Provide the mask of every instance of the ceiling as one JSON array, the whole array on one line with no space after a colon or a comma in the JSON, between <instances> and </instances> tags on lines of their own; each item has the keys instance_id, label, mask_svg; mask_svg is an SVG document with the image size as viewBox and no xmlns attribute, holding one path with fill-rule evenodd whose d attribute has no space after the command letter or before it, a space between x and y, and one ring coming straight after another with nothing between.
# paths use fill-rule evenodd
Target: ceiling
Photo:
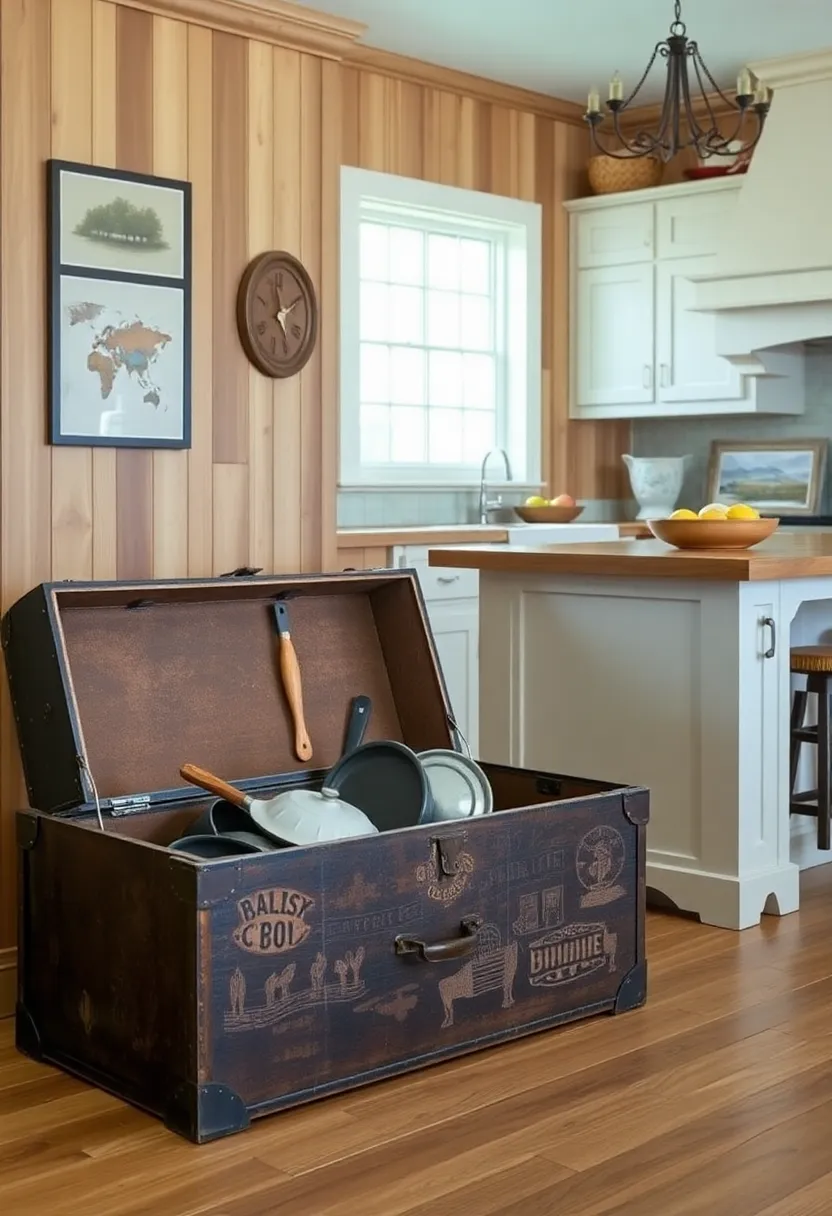
<instances>
[{"instance_id":1,"label":"ceiling","mask_svg":"<svg viewBox=\"0 0 832 1216\"><path fill-rule=\"evenodd\" d=\"M584 104L590 84L605 92L607 80L616 69L621 73L626 95L643 73L655 42L666 38L673 15L673 0L595 0L590 4L579 4L574 0L298 0L301 4L364 23L368 27L363 41L373 46ZM688 36L698 41L702 57L721 88L734 91L737 72L746 62L832 46L832 0L683 0L682 15L688 26ZM658 100L662 97L664 69L658 60L639 96L639 103Z\"/></svg>"}]
</instances>

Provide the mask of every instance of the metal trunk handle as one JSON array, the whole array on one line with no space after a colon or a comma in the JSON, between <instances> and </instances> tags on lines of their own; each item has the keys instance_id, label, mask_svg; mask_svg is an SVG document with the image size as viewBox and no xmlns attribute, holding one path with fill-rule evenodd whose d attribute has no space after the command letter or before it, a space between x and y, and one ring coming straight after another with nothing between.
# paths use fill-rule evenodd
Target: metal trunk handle
<instances>
[{"instance_id":1,"label":"metal trunk handle","mask_svg":"<svg viewBox=\"0 0 832 1216\"><path fill-rule=\"evenodd\" d=\"M478 934L483 922L481 917L473 915L463 917L460 923L460 936L431 943L415 938L400 935L395 938L395 950L397 955L416 954L420 960L428 962L439 962L464 956L474 952L477 946Z\"/></svg>"}]
</instances>

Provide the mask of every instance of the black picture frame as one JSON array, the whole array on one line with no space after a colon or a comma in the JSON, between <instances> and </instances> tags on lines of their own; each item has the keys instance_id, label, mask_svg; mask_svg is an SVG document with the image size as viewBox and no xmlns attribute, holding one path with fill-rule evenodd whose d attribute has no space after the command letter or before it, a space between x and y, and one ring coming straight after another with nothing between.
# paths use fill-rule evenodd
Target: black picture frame
<instances>
[{"instance_id":1,"label":"black picture frame","mask_svg":"<svg viewBox=\"0 0 832 1216\"><path fill-rule=\"evenodd\" d=\"M191 448L192 420L192 189L191 182L53 158L47 161L48 369L49 400L48 417L48 442L52 445L125 448L184 449ZM174 434L92 433L68 426L65 414L63 363L64 325L62 298L71 281L86 280L111 297L120 289L133 288L135 299L153 300L165 305L170 316L181 317L181 423ZM109 247L112 236L98 245L102 264L97 266L92 252L88 258L72 256L82 253L83 239L69 248L78 226L69 234L64 230L63 189L67 177L96 179L133 188L134 197L151 197L143 192L149 188L163 192L177 228L178 247L160 241L166 231L154 209L158 244L133 257L129 241L148 238L124 236L125 245ZM116 358L107 350L98 369L89 366L92 392L96 370L102 399L109 394L105 378L117 375L148 390L143 400L155 409L160 405L160 392L152 381L143 384L140 371L129 369L122 351ZM91 355L108 341L90 329ZM149 263L142 270L141 263L147 255ZM179 212L175 212L176 195L179 201ZM147 218L151 208L145 208L142 213ZM109 411L114 419L119 410Z\"/></svg>"}]
</instances>

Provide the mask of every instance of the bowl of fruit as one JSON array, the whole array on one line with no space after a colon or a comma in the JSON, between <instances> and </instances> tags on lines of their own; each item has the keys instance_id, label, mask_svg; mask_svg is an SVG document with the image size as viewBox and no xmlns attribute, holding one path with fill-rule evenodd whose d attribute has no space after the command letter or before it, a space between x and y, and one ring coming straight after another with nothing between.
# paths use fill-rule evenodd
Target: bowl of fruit
<instances>
[{"instance_id":1,"label":"bowl of fruit","mask_svg":"<svg viewBox=\"0 0 832 1216\"><path fill-rule=\"evenodd\" d=\"M567 494L561 494L555 498L548 500L540 496L530 496L522 506L516 506L514 510L521 520L527 523L566 523L571 522L581 514L584 508L578 505L573 497Z\"/></svg>"},{"instance_id":2,"label":"bowl of fruit","mask_svg":"<svg viewBox=\"0 0 832 1216\"><path fill-rule=\"evenodd\" d=\"M779 518L761 518L756 509L744 503L739 503L728 506L718 503L710 503L697 512L683 508L675 511L667 518L646 521L651 532L658 539L678 549L749 549L772 535L779 525Z\"/></svg>"}]
</instances>

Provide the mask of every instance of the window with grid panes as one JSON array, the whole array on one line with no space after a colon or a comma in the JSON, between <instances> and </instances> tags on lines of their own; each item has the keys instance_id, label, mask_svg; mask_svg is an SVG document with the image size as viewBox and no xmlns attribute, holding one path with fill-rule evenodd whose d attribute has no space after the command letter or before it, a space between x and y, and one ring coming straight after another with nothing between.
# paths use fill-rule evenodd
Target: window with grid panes
<instances>
[{"instance_id":1,"label":"window with grid panes","mask_svg":"<svg viewBox=\"0 0 832 1216\"><path fill-rule=\"evenodd\" d=\"M491 448L502 447L510 454L515 482L538 484L540 472L540 205L362 170L344 169L342 173L341 290L341 485L440 484L470 485L478 481L483 457Z\"/></svg>"}]
</instances>

